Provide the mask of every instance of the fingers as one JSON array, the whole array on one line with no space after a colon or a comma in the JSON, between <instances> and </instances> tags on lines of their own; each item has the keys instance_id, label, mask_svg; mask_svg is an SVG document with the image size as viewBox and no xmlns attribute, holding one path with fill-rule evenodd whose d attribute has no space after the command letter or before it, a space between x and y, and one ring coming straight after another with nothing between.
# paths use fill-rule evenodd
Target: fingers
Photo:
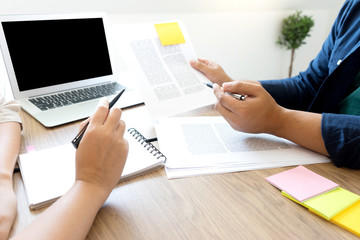
<instances>
[{"instance_id":1,"label":"fingers","mask_svg":"<svg viewBox=\"0 0 360 240\"><path fill-rule=\"evenodd\" d=\"M99 101L99 102L95 112L92 117L86 120L81 123L80 128L82 129L83 125L84 127L89 121L91 126L98 125L104 125L104 127L111 130L112 131L116 131L120 130L120 133L124 134L125 123L120 123L121 121L120 119L122 114L122 110L120 108L114 107L109 111L109 104L108 99L104 98Z\"/></svg>"},{"instance_id":2,"label":"fingers","mask_svg":"<svg viewBox=\"0 0 360 240\"><path fill-rule=\"evenodd\" d=\"M126 127L126 125L124 121L120 120L118 125L117 128L118 133L122 136L124 135Z\"/></svg>"},{"instance_id":3,"label":"fingers","mask_svg":"<svg viewBox=\"0 0 360 240\"><path fill-rule=\"evenodd\" d=\"M234 82L227 82L222 85L222 87L225 92L236 93L244 95L253 96L257 96L262 93L262 89L263 89L261 85L256 83L257 82L241 81L238 81Z\"/></svg>"},{"instance_id":4,"label":"fingers","mask_svg":"<svg viewBox=\"0 0 360 240\"><path fill-rule=\"evenodd\" d=\"M105 125L106 126L113 128L115 130L117 129L121 115L122 115L122 113L121 109L115 107L111 109L106 120Z\"/></svg>"},{"instance_id":5,"label":"fingers","mask_svg":"<svg viewBox=\"0 0 360 240\"><path fill-rule=\"evenodd\" d=\"M205 59L198 58L198 61L206 65L211 65L211 62L209 60Z\"/></svg>"},{"instance_id":6,"label":"fingers","mask_svg":"<svg viewBox=\"0 0 360 240\"><path fill-rule=\"evenodd\" d=\"M213 86L213 90L216 97L218 101L218 104L223 108L227 109L227 110L232 112L236 109L233 108L237 107L237 105L239 102L240 101L231 96L225 93L225 92L218 84L214 83ZM216 110L218 111L219 107L220 106L216 106Z\"/></svg>"},{"instance_id":7,"label":"fingers","mask_svg":"<svg viewBox=\"0 0 360 240\"><path fill-rule=\"evenodd\" d=\"M192 60L190 61L190 65L195 69L205 74L209 72L211 68L209 66L207 60L199 59L199 61Z\"/></svg>"},{"instance_id":8,"label":"fingers","mask_svg":"<svg viewBox=\"0 0 360 240\"><path fill-rule=\"evenodd\" d=\"M108 114L109 108L109 103L107 99L106 98L102 98L99 102L96 109L94 114L93 115L90 120L90 123L91 125L102 124L104 123Z\"/></svg>"},{"instance_id":9,"label":"fingers","mask_svg":"<svg viewBox=\"0 0 360 240\"><path fill-rule=\"evenodd\" d=\"M83 129L84 126L89 123L90 119L90 118L87 119L81 122L79 128L79 132L82 128Z\"/></svg>"}]
</instances>

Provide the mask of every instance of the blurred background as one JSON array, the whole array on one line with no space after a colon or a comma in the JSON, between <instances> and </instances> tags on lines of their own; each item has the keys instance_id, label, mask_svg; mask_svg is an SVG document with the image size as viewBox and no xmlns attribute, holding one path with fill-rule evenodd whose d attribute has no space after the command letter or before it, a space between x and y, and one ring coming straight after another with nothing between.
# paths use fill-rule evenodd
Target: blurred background
<instances>
[{"instance_id":1,"label":"blurred background","mask_svg":"<svg viewBox=\"0 0 360 240\"><path fill-rule=\"evenodd\" d=\"M305 39L306 43L296 51L293 69L293 75L307 68L310 61L316 56L328 34L335 19L344 1L338 0L223 0L125 0L42 0L0 0L0 14L62 13L67 12L107 12L111 24L175 20L179 19L183 20L191 38L197 56L214 60L223 66L227 73L235 79L245 79L258 80L283 78L287 77L290 60L290 51L281 48L275 43L280 33L282 19L300 9L305 15L313 16L315 25L310 32L311 36ZM1 60L0 77L2 80L7 76Z\"/></svg>"}]
</instances>

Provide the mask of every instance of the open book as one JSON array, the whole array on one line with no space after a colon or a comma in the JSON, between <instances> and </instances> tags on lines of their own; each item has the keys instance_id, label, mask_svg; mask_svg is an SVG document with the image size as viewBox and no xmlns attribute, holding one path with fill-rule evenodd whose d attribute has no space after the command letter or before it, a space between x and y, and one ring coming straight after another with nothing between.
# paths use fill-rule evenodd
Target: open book
<instances>
[{"instance_id":1,"label":"open book","mask_svg":"<svg viewBox=\"0 0 360 240\"><path fill-rule=\"evenodd\" d=\"M75 148L70 144L64 145L39 151L36 151L20 155L18 161L24 184L28 202L30 209L37 209L48 205L66 193L70 189L74 182L75 178ZM128 156L120 181L134 177L162 167L166 161L166 157L152 144L147 141L136 129L130 128L125 133L125 137L129 143L129 151Z\"/></svg>"}]
</instances>

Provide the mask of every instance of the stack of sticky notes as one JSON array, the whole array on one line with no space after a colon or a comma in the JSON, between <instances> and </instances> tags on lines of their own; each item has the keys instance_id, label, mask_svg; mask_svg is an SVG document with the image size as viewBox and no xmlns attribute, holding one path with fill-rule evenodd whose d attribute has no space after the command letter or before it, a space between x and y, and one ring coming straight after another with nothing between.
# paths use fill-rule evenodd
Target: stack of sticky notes
<instances>
[{"instance_id":1,"label":"stack of sticky notes","mask_svg":"<svg viewBox=\"0 0 360 240\"><path fill-rule=\"evenodd\" d=\"M267 181L282 191L282 195L283 195L307 208L312 212L338 225L359 236L360 236L360 196L342 188L335 183L315 173L300 165L300 166L271 176L266 178Z\"/></svg>"}]
</instances>

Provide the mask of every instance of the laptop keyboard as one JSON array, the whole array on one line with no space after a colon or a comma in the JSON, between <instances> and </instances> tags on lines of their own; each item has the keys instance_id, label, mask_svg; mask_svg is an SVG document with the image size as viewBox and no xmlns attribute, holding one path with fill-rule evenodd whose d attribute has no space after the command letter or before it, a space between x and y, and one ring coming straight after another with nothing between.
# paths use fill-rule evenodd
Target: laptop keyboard
<instances>
[{"instance_id":1,"label":"laptop keyboard","mask_svg":"<svg viewBox=\"0 0 360 240\"><path fill-rule=\"evenodd\" d=\"M43 111L81 102L92 100L98 98L115 94L119 91L126 87L116 82L100 85L74 90L41 97L29 98L29 101Z\"/></svg>"}]
</instances>

